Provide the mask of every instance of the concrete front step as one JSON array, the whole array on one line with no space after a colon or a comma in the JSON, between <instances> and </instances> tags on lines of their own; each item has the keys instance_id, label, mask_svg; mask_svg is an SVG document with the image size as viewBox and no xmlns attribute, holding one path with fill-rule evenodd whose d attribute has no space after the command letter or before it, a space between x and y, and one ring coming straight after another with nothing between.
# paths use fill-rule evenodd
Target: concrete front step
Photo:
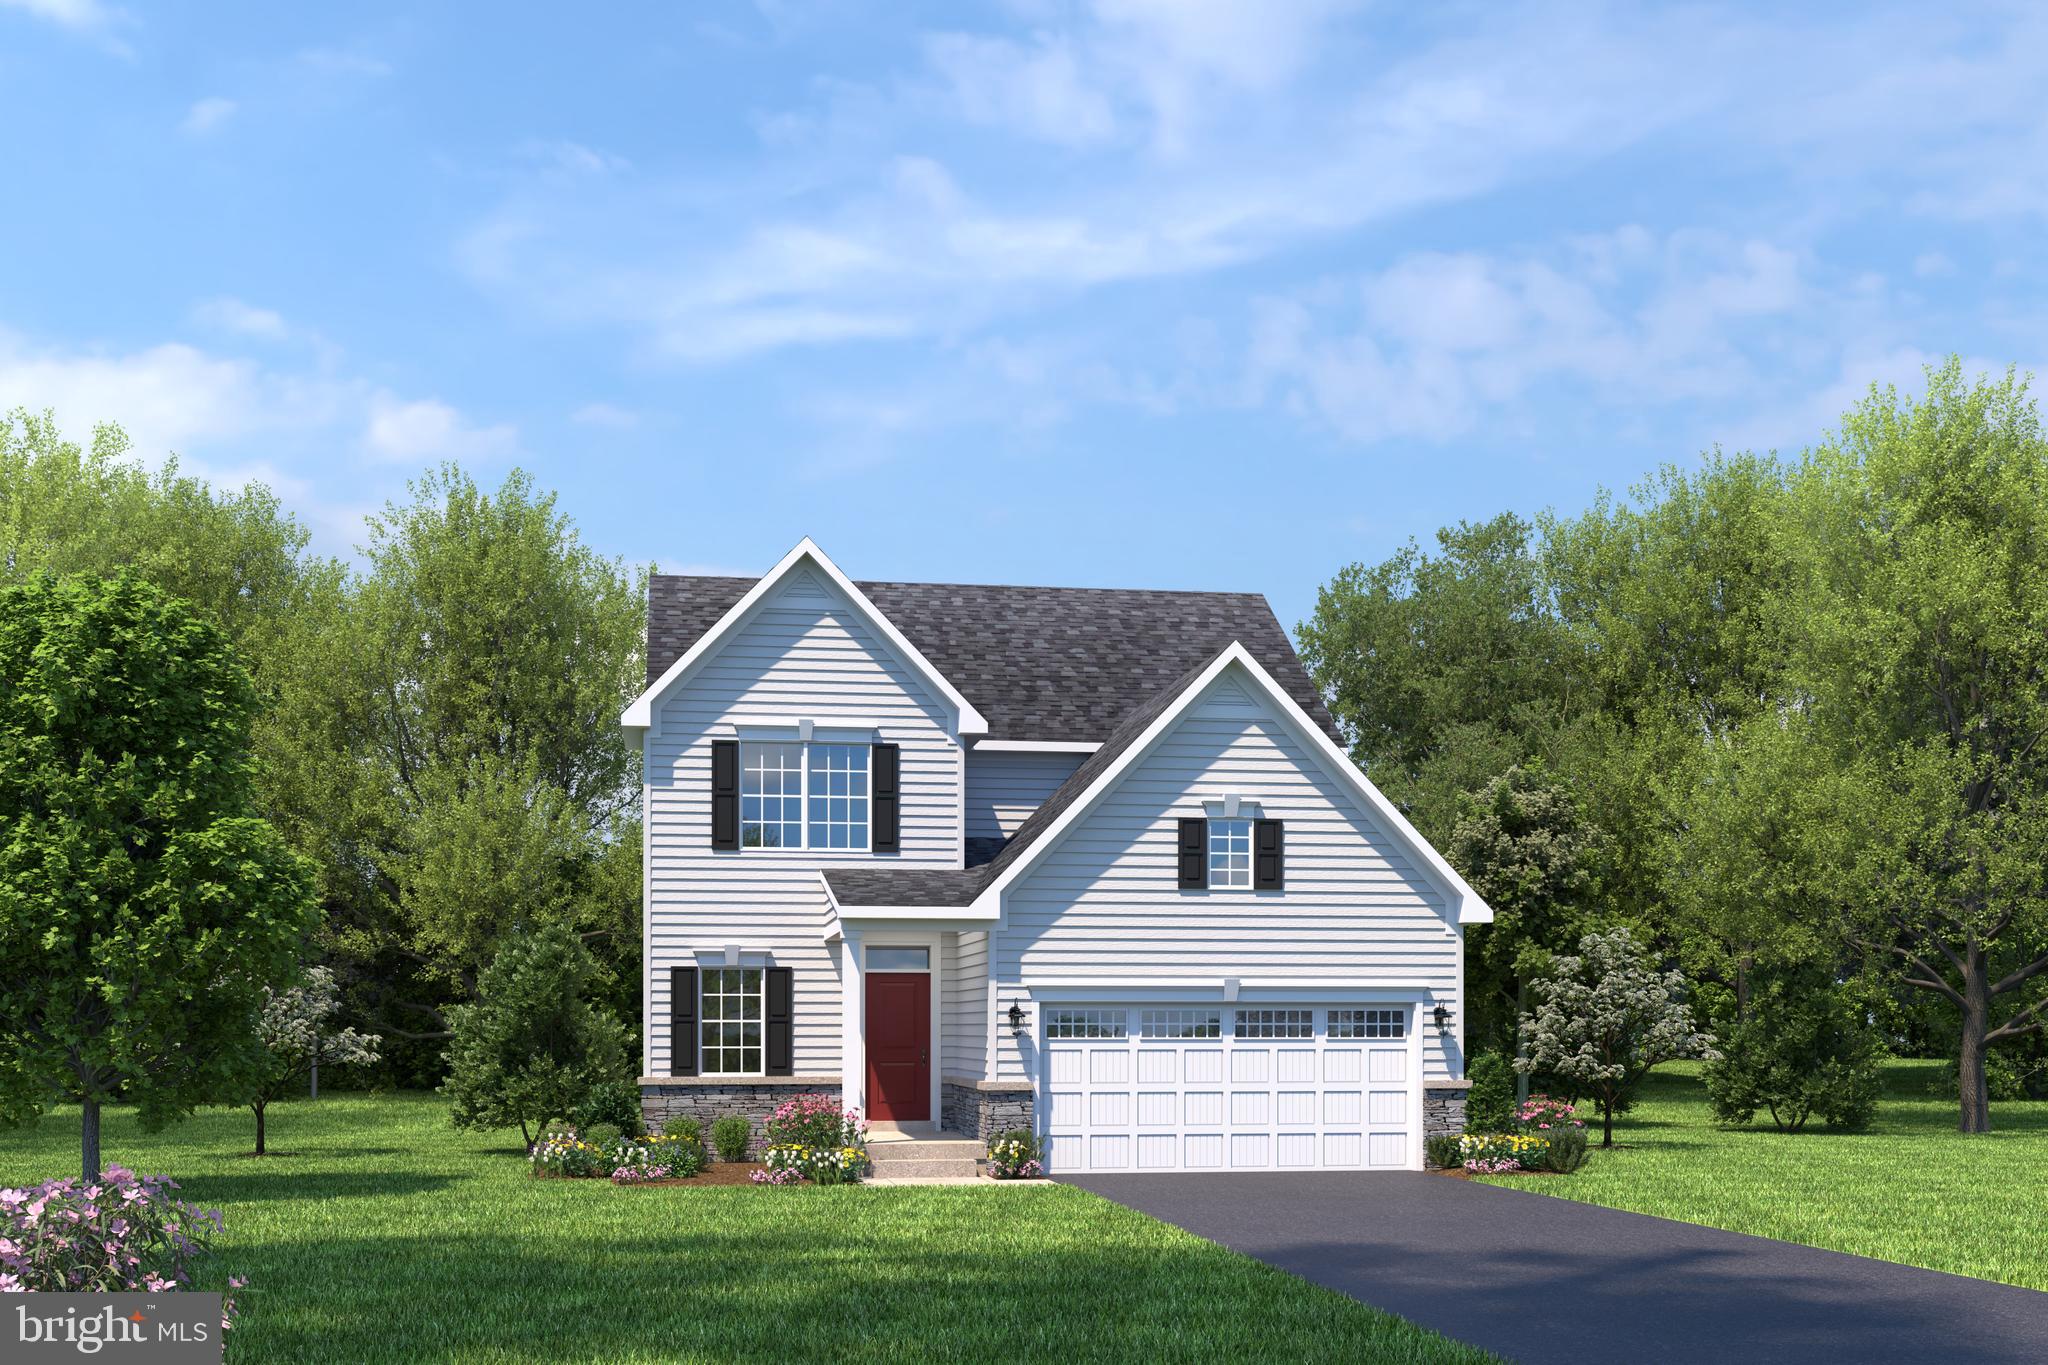
<instances>
[{"instance_id":1,"label":"concrete front step","mask_svg":"<svg viewBox=\"0 0 2048 1365\"><path fill-rule=\"evenodd\" d=\"M870 1160L878 1165L888 1162L946 1159L976 1161L986 1157L986 1145L977 1139L922 1139L869 1141L868 1148Z\"/></svg>"},{"instance_id":2,"label":"concrete front step","mask_svg":"<svg viewBox=\"0 0 2048 1365\"><path fill-rule=\"evenodd\" d=\"M878 1181L898 1179L963 1178L976 1178L981 1172L981 1163L971 1158L915 1158L886 1161L872 1161L872 1179Z\"/></svg>"}]
</instances>

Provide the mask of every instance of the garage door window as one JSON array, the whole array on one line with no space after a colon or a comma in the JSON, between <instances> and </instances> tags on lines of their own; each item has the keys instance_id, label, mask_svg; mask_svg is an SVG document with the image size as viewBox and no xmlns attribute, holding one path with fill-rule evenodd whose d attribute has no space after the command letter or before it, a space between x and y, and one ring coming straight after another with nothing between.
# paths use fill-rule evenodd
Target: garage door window
<instances>
[{"instance_id":1,"label":"garage door window","mask_svg":"<svg viewBox=\"0 0 2048 1365\"><path fill-rule=\"evenodd\" d=\"M1124 1039L1127 1035L1126 1011L1119 1009L1077 1009L1064 1008L1047 1011L1046 1036L1051 1039Z\"/></svg>"},{"instance_id":2,"label":"garage door window","mask_svg":"<svg viewBox=\"0 0 2048 1365\"><path fill-rule=\"evenodd\" d=\"M1146 1009L1141 1013L1141 1027L1144 1038L1214 1039L1221 1037L1220 1011L1213 1009Z\"/></svg>"},{"instance_id":3,"label":"garage door window","mask_svg":"<svg viewBox=\"0 0 2048 1365\"><path fill-rule=\"evenodd\" d=\"M1406 1011L1398 1009L1375 1008L1371 1009L1334 1009L1329 1012L1328 1037L1335 1039L1399 1039L1406 1036Z\"/></svg>"},{"instance_id":4,"label":"garage door window","mask_svg":"<svg viewBox=\"0 0 2048 1365\"><path fill-rule=\"evenodd\" d=\"M1240 1010L1236 1012L1235 1037L1242 1039L1300 1039L1314 1037L1314 1011L1305 1009L1268 1009L1264 1010Z\"/></svg>"}]
</instances>

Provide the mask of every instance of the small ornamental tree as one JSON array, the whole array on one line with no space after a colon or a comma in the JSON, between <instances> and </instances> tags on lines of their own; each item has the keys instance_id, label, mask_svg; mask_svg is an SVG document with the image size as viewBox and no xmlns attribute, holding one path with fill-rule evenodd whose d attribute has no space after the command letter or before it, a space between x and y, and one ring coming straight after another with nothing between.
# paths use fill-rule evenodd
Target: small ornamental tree
<instances>
[{"instance_id":1,"label":"small ornamental tree","mask_svg":"<svg viewBox=\"0 0 2048 1365\"><path fill-rule=\"evenodd\" d=\"M279 1098L320 1064L369 1064L378 1061L380 1037L331 1027L330 1021L340 1007L333 972L325 966L309 967L303 983L268 993L257 1022L257 1034L266 1052L256 1076L248 1102L256 1120L255 1154L266 1154L266 1111L269 1103Z\"/></svg>"},{"instance_id":2,"label":"small ornamental tree","mask_svg":"<svg viewBox=\"0 0 2048 1365\"><path fill-rule=\"evenodd\" d=\"M454 1126L471 1129L519 1128L529 1149L540 1126L550 1120L567 1119L584 1109L595 1086L629 1080L624 1026L608 1011L590 1002L598 964L573 931L557 923L531 932L514 932L480 977L478 1002L449 1010L455 1040L445 1054L450 1073L440 1091L451 1100Z\"/></svg>"},{"instance_id":3,"label":"small ornamental tree","mask_svg":"<svg viewBox=\"0 0 2048 1365\"><path fill-rule=\"evenodd\" d=\"M1748 1124L1759 1109L1767 1111L1778 1130L1798 1133L1815 1114L1834 1127L1853 1132L1867 1127L1874 1114L1879 1093L1878 1040L1854 1001L1826 971L1811 968L1767 976L1753 996L1751 1016L1737 1023L1722 1043L1723 1056L1706 1067L1704 1076L1715 1117L1723 1123Z\"/></svg>"},{"instance_id":4,"label":"small ornamental tree","mask_svg":"<svg viewBox=\"0 0 2048 1365\"><path fill-rule=\"evenodd\" d=\"M82 1105L82 1173L89 1184L100 1176L100 1106L117 1098L135 1105L148 1129L241 1090L260 1058L253 1025L266 987L294 976L299 945L317 917L310 868L255 814L249 738L254 686L219 630L130 571L111 579L43 577L0 590L0 1123L25 1123L63 1101Z\"/></svg>"},{"instance_id":5,"label":"small ornamental tree","mask_svg":"<svg viewBox=\"0 0 2048 1365\"><path fill-rule=\"evenodd\" d=\"M1691 1009L1683 1001L1687 983L1679 971L1658 972L1625 927L1583 935L1577 956L1555 956L1550 973L1530 984L1538 1007L1521 1021L1528 1055L1515 1061L1516 1069L1555 1076L1576 1095L1590 1096L1601 1106L1604 1147L1612 1147L1613 1114L1627 1107L1643 1077L1658 1063L1684 1057L1718 1058L1712 1035L1696 1029Z\"/></svg>"}]
</instances>

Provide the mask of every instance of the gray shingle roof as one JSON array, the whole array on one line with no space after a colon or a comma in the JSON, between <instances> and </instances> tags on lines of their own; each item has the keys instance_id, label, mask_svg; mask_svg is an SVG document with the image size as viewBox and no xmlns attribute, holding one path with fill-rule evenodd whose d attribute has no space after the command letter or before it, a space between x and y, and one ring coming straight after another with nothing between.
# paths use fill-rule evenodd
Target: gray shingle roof
<instances>
[{"instance_id":1,"label":"gray shingle roof","mask_svg":"<svg viewBox=\"0 0 2048 1365\"><path fill-rule=\"evenodd\" d=\"M856 585L980 712L989 724L989 739L1101 742L1136 708L1232 642L1239 640L1333 738L1338 732L1269 605L1260 594L873 582ZM648 680L654 681L754 585L749 578L658 575L649 585Z\"/></svg>"},{"instance_id":2,"label":"gray shingle roof","mask_svg":"<svg viewBox=\"0 0 2048 1365\"><path fill-rule=\"evenodd\" d=\"M1227 644L1145 700L1020 827L990 862L960 870L942 869L826 870L825 877L840 905L877 906L966 907L1045 834L1046 830L1096 782L1097 778L1140 738L1144 731L1189 688Z\"/></svg>"}]
</instances>

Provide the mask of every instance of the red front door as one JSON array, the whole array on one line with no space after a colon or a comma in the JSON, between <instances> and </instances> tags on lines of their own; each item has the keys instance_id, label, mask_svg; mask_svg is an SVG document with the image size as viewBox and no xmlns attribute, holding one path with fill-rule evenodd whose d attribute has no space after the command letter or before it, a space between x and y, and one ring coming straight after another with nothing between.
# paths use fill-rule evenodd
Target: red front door
<instances>
[{"instance_id":1,"label":"red front door","mask_svg":"<svg viewBox=\"0 0 2048 1365\"><path fill-rule=\"evenodd\" d=\"M867 976L865 1022L869 1117L876 1120L923 1121L930 1119L930 974L879 972Z\"/></svg>"}]
</instances>

